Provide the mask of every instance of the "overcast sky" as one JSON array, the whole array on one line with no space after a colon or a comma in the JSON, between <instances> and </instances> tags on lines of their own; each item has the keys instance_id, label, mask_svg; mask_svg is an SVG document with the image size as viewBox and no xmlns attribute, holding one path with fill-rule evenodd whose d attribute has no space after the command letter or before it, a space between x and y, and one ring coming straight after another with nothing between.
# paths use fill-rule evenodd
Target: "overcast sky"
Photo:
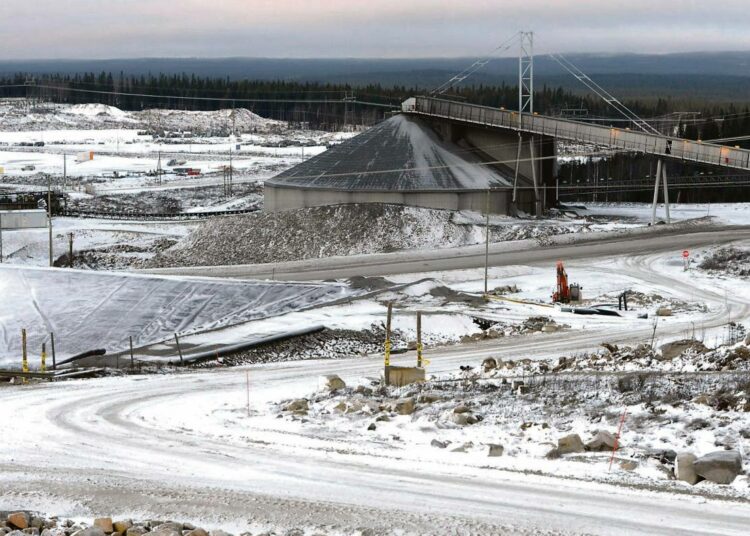
<instances>
[{"instance_id":1,"label":"overcast sky","mask_svg":"<svg viewBox=\"0 0 750 536\"><path fill-rule=\"evenodd\" d=\"M65 58L200 57L433 57L482 55L521 28L536 31L536 52L633 52L656 53L705 50L750 50L750 0L693 0L275 0L0 0L0 59Z\"/></svg>"}]
</instances>

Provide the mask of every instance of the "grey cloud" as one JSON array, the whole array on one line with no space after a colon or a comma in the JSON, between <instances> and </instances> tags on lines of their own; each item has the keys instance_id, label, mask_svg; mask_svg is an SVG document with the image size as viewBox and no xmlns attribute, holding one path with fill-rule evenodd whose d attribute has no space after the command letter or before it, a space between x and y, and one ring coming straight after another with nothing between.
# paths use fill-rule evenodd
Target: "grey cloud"
<instances>
[{"instance_id":1,"label":"grey cloud","mask_svg":"<svg viewBox=\"0 0 750 536\"><path fill-rule=\"evenodd\" d=\"M349 0L307 1L273 0L1 0L0 5L4 39L0 55L5 59L50 58L107 58L147 56L380 57L461 56L481 54L520 28L535 30L538 51L659 52L698 50L750 50L750 35L745 29L747 0L725 0L719 9L713 2L680 0L578 1L548 0Z\"/></svg>"}]
</instances>

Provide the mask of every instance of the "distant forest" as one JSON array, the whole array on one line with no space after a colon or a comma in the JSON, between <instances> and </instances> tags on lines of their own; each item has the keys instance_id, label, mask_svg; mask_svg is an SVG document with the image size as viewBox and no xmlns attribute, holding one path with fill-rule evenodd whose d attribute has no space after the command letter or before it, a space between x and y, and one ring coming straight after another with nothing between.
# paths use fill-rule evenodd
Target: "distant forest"
<instances>
[{"instance_id":1,"label":"distant forest","mask_svg":"<svg viewBox=\"0 0 750 536\"><path fill-rule=\"evenodd\" d=\"M75 104L97 102L128 110L163 108L202 110L237 107L246 108L264 117L305 124L311 128L331 130L339 129L345 124L371 125L383 119L407 97L430 92L417 86L367 84L361 85L279 80L244 80L183 74L131 75L104 72L80 74L44 74L33 77L23 73L0 77L0 96ZM655 126L672 135L705 140L738 136L750 133L750 110L747 104L718 103L707 99L668 98L650 93L625 99L626 105L642 117L652 119ZM535 94L535 110L543 114L592 120L612 117L612 124L624 126L605 102L595 96L576 93L569 89L544 85ZM471 84L456 88L446 97L477 104L514 109L517 104L517 87L502 82L494 85ZM750 147L745 140L737 145Z\"/></svg>"}]
</instances>

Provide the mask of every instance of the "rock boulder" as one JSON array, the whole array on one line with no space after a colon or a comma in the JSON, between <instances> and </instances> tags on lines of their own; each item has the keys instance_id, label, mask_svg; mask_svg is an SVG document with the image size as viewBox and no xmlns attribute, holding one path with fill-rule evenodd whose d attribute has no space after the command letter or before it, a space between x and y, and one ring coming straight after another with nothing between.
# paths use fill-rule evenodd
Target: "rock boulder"
<instances>
[{"instance_id":1,"label":"rock boulder","mask_svg":"<svg viewBox=\"0 0 750 536\"><path fill-rule=\"evenodd\" d=\"M299 411L305 411L309 410L309 402L305 399L296 399L286 405L285 410L294 412Z\"/></svg>"},{"instance_id":2,"label":"rock boulder","mask_svg":"<svg viewBox=\"0 0 750 536\"><path fill-rule=\"evenodd\" d=\"M94 526L87 528L74 532L72 536L105 536L104 532L101 528Z\"/></svg>"},{"instance_id":3,"label":"rock boulder","mask_svg":"<svg viewBox=\"0 0 750 536\"><path fill-rule=\"evenodd\" d=\"M677 479L693 485L704 479L695 472L693 465L697 458L696 456L690 453L679 453L675 459L675 474Z\"/></svg>"},{"instance_id":4,"label":"rock boulder","mask_svg":"<svg viewBox=\"0 0 750 536\"><path fill-rule=\"evenodd\" d=\"M558 439L558 445L557 449L560 454L577 453L584 452L585 447L579 435L577 434L570 434Z\"/></svg>"},{"instance_id":5,"label":"rock boulder","mask_svg":"<svg viewBox=\"0 0 750 536\"><path fill-rule=\"evenodd\" d=\"M32 520L26 512L15 512L8 515L8 525L15 528L23 530L29 528L29 524Z\"/></svg>"},{"instance_id":6,"label":"rock boulder","mask_svg":"<svg viewBox=\"0 0 750 536\"><path fill-rule=\"evenodd\" d=\"M604 430L599 430L595 435L585 446L586 450L594 452L611 451L615 449L616 443L615 436L609 432Z\"/></svg>"},{"instance_id":7,"label":"rock boulder","mask_svg":"<svg viewBox=\"0 0 750 536\"><path fill-rule=\"evenodd\" d=\"M660 347L660 351L662 360L672 360L688 350L698 353L704 353L707 349L702 342L692 339L681 340L675 341L665 344Z\"/></svg>"},{"instance_id":8,"label":"rock boulder","mask_svg":"<svg viewBox=\"0 0 750 536\"><path fill-rule=\"evenodd\" d=\"M16 512L8 515L7 520L8 524L13 527L22 530L28 528L30 523L30 516L25 512Z\"/></svg>"},{"instance_id":9,"label":"rock boulder","mask_svg":"<svg viewBox=\"0 0 750 536\"><path fill-rule=\"evenodd\" d=\"M489 444L488 447L488 457L499 457L503 455L504 449L503 445L499 444Z\"/></svg>"},{"instance_id":10,"label":"rock boulder","mask_svg":"<svg viewBox=\"0 0 750 536\"><path fill-rule=\"evenodd\" d=\"M392 410L401 415L408 415L413 414L416 408L414 398L409 397L405 398L398 399L395 403Z\"/></svg>"},{"instance_id":11,"label":"rock boulder","mask_svg":"<svg viewBox=\"0 0 750 536\"><path fill-rule=\"evenodd\" d=\"M695 473L709 481L719 484L730 484L742 470L742 460L740 454L736 451L728 450L730 451L718 451L707 454L694 461L693 466Z\"/></svg>"},{"instance_id":12,"label":"rock boulder","mask_svg":"<svg viewBox=\"0 0 750 536\"><path fill-rule=\"evenodd\" d=\"M111 534L114 530L113 525L112 518L108 517L98 518L94 519L93 524L94 527L97 527L107 534Z\"/></svg>"},{"instance_id":13,"label":"rock boulder","mask_svg":"<svg viewBox=\"0 0 750 536\"><path fill-rule=\"evenodd\" d=\"M319 378L319 384L321 384L325 390L330 391L335 391L346 388L345 382L337 375L326 375Z\"/></svg>"},{"instance_id":14,"label":"rock boulder","mask_svg":"<svg viewBox=\"0 0 750 536\"><path fill-rule=\"evenodd\" d=\"M116 521L112 524L115 531L121 534L126 534L128 530L133 526L132 520L126 520Z\"/></svg>"}]
</instances>

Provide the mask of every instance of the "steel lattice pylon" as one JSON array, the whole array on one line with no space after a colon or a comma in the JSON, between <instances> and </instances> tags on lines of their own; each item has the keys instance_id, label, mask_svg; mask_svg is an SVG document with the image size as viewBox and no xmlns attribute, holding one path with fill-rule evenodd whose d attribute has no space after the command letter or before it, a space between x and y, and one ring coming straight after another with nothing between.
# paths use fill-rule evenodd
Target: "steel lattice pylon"
<instances>
[{"instance_id":1,"label":"steel lattice pylon","mask_svg":"<svg viewBox=\"0 0 750 536\"><path fill-rule=\"evenodd\" d=\"M527 32L521 31L519 34L520 45L519 66L519 112L524 113L533 113L533 65L534 61L533 48L533 44L534 36L533 32Z\"/></svg>"}]
</instances>

